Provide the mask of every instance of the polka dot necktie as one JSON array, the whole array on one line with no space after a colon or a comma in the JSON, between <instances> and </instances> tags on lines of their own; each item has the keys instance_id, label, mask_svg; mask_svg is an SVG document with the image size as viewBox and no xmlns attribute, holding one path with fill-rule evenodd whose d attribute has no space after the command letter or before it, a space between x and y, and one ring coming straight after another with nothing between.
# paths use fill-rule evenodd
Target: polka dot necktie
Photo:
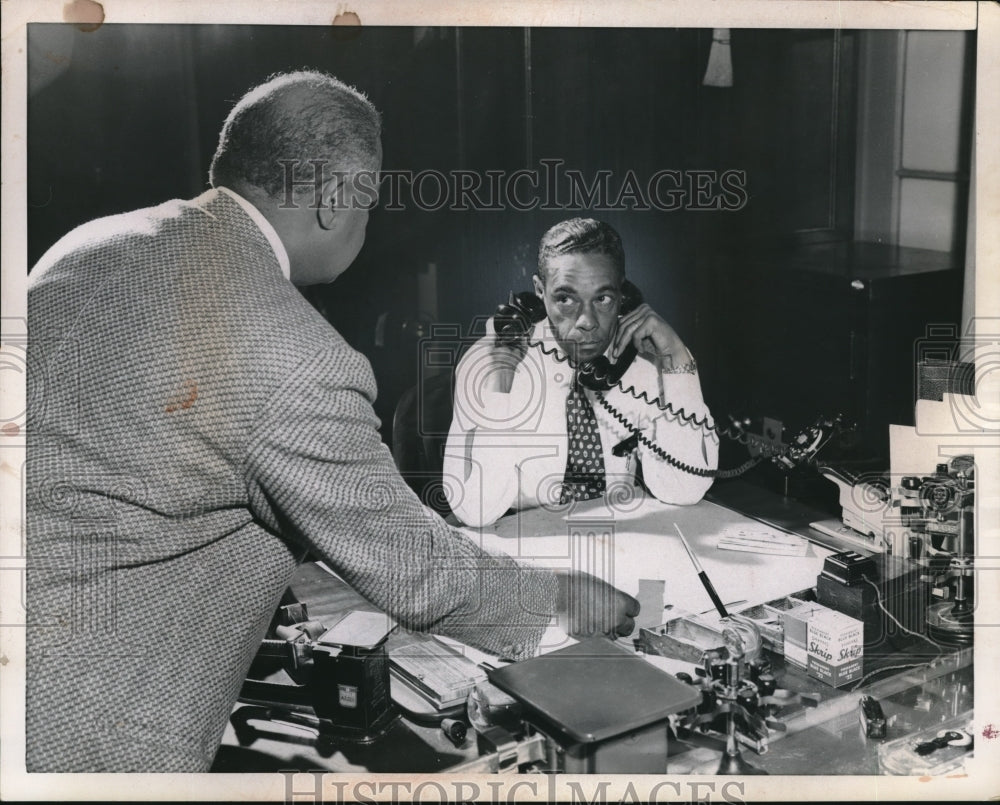
<instances>
[{"instance_id":1,"label":"polka dot necktie","mask_svg":"<svg viewBox=\"0 0 1000 805\"><path fill-rule=\"evenodd\" d=\"M567 461L560 498L560 503L567 503L573 500L587 500L602 495L606 488L605 471L601 439L593 408L575 379L566 402L568 448Z\"/></svg>"}]
</instances>

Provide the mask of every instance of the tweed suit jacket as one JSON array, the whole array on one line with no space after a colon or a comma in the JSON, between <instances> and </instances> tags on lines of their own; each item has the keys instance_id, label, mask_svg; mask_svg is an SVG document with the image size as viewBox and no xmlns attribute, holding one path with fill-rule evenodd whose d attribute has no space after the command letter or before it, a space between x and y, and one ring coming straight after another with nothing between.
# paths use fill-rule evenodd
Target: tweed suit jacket
<instances>
[{"instance_id":1,"label":"tweed suit jacket","mask_svg":"<svg viewBox=\"0 0 1000 805\"><path fill-rule=\"evenodd\" d=\"M282 592L307 550L320 556L359 592L408 627L447 634L492 652L521 658L533 653L554 606L555 580L550 574L522 568L506 557L489 556L422 506L396 472L389 451L378 438L372 369L285 279L266 237L233 197L214 189L199 197L93 222L73 231L49 251L30 275L28 298L27 605L27 762L29 772L203 771L209 768L244 677Z\"/></svg>"}]
</instances>

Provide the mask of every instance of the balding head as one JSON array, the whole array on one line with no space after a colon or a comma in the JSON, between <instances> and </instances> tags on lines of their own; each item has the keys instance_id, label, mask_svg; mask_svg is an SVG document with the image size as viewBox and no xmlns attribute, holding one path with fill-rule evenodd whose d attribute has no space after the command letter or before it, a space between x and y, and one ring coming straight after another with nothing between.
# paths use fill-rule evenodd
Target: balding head
<instances>
[{"instance_id":1,"label":"balding head","mask_svg":"<svg viewBox=\"0 0 1000 805\"><path fill-rule=\"evenodd\" d=\"M286 190L286 163L298 165L294 179L310 181L315 177L314 168L308 161L320 160L325 177L340 172L378 169L381 157L380 142L380 118L376 109L360 92L329 75L313 70L278 75L250 91L239 100L226 119L210 169L210 182L213 187L225 186L238 190L252 189L272 199L282 198Z\"/></svg>"},{"instance_id":2,"label":"balding head","mask_svg":"<svg viewBox=\"0 0 1000 805\"><path fill-rule=\"evenodd\" d=\"M307 71L278 75L247 93L234 107L224 124L210 171L212 187L225 186L243 196L258 209L275 230L289 256L291 281L299 286L332 281L350 266L364 244L369 211L378 196L377 173L381 164L380 117L371 103L359 92L325 73Z\"/></svg>"}]
</instances>

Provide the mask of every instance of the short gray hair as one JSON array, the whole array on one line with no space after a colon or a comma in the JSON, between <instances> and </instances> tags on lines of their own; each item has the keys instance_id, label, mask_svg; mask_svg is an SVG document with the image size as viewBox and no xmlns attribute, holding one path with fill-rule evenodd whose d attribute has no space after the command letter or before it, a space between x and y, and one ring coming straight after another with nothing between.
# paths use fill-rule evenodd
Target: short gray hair
<instances>
[{"instance_id":1,"label":"short gray hair","mask_svg":"<svg viewBox=\"0 0 1000 805\"><path fill-rule=\"evenodd\" d=\"M209 180L212 187L246 184L262 189L271 199L284 196L286 177L285 165L289 160L300 163L298 179L313 179L313 168L306 164L308 160L323 160L325 172L332 177L337 171L375 170L380 152L380 114L362 93L330 75L316 71L298 71L276 75L246 93L231 110L223 126L209 172Z\"/></svg>"}]
</instances>

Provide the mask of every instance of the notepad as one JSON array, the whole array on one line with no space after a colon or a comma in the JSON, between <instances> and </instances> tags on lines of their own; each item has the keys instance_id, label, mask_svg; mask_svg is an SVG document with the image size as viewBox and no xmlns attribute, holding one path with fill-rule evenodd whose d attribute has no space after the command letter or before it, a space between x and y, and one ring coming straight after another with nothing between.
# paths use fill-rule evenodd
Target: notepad
<instances>
[{"instance_id":1,"label":"notepad","mask_svg":"<svg viewBox=\"0 0 1000 805\"><path fill-rule=\"evenodd\" d=\"M640 605L640 610L635 622L637 628L651 628L660 625L664 619L664 604L665 580L659 580L639 579L639 585L638 592L636 597Z\"/></svg>"},{"instance_id":2,"label":"notepad","mask_svg":"<svg viewBox=\"0 0 1000 805\"><path fill-rule=\"evenodd\" d=\"M763 554L797 556L802 557L807 555L809 547L808 541L802 537L775 529L763 524L734 524L726 527L720 532L717 547L722 550L744 551Z\"/></svg>"}]
</instances>

